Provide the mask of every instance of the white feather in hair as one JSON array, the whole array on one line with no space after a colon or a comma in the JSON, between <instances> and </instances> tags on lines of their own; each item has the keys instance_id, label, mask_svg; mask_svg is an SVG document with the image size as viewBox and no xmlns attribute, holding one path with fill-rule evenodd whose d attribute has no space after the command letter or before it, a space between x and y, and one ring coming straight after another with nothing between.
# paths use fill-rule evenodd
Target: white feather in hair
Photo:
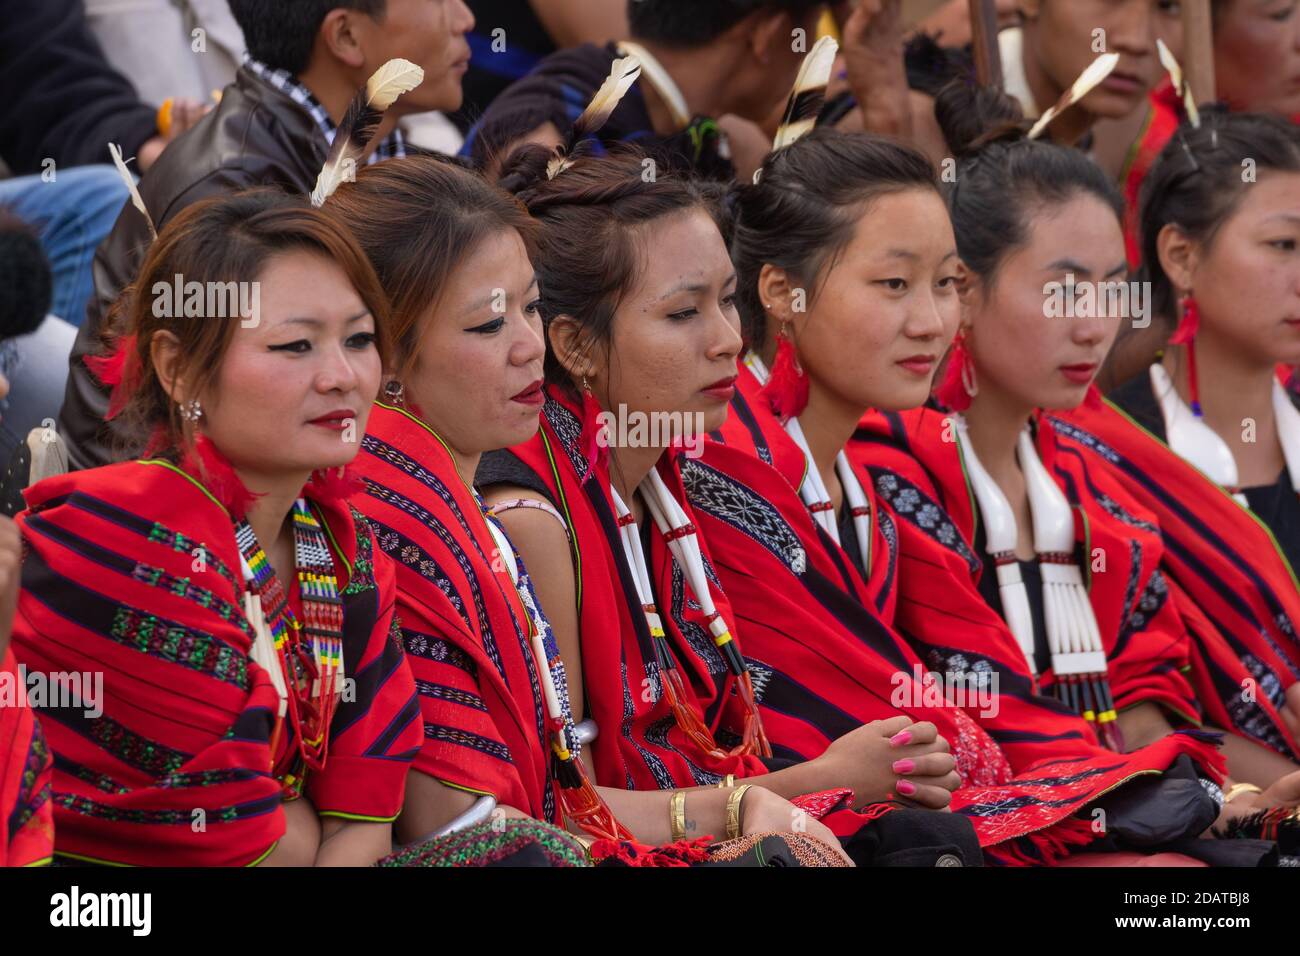
<instances>
[{"instance_id":1,"label":"white feather in hair","mask_svg":"<svg viewBox=\"0 0 1300 956\"><path fill-rule=\"evenodd\" d=\"M641 74L642 66L639 57L630 55L615 60L611 67L611 72L584 111L574 123L562 154L555 157L548 165L548 178L552 179L561 172L573 165L574 161L567 156L579 140L598 131L606 124L625 95Z\"/></svg>"},{"instance_id":2,"label":"white feather in hair","mask_svg":"<svg viewBox=\"0 0 1300 956\"><path fill-rule=\"evenodd\" d=\"M773 152L793 143L814 128L825 100L839 46L834 38L828 36L821 38L805 57L790 95L783 121L774 140Z\"/></svg>"},{"instance_id":3,"label":"white feather in hair","mask_svg":"<svg viewBox=\"0 0 1300 956\"><path fill-rule=\"evenodd\" d=\"M1160 61L1166 70L1170 77L1175 93L1183 98L1187 115L1190 123L1195 129L1200 127L1200 114L1189 83L1187 83L1181 66L1162 39L1157 38L1157 44Z\"/></svg>"},{"instance_id":4,"label":"white feather in hair","mask_svg":"<svg viewBox=\"0 0 1300 956\"><path fill-rule=\"evenodd\" d=\"M340 184L353 178L357 167L362 163L377 133L385 111L402 95L418 87L424 81L424 70L409 61L398 58L389 61L376 71L351 102L339 126L327 158L311 195L312 205L320 207Z\"/></svg>"},{"instance_id":5,"label":"white feather in hair","mask_svg":"<svg viewBox=\"0 0 1300 956\"><path fill-rule=\"evenodd\" d=\"M1028 139L1035 139L1046 129L1048 125L1067 109L1084 98L1114 71L1119 61L1119 53L1108 53L1098 56L1051 108L1045 112L1033 126L1028 135Z\"/></svg>"},{"instance_id":6,"label":"white feather in hair","mask_svg":"<svg viewBox=\"0 0 1300 956\"><path fill-rule=\"evenodd\" d=\"M119 173L129 192L131 202L144 217L149 228L151 239L157 239L157 234L155 226L139 191L134 178L126 165L121 148L118 144L108 143L110 154Z\"/></svg>"}]
</instances>

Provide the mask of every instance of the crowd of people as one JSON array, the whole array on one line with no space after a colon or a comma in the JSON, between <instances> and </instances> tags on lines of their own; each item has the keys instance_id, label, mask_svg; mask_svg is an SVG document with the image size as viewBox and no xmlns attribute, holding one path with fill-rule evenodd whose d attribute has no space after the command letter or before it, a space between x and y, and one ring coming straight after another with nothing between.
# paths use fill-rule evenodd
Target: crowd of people
<instances>
[{"instance_id":1,"label":"crowd of people","mask_svg":"<svg viewBox=\"0 0 1300 956\"><path fill-rule=\"evenodd\" d=\"M165 866L1300 866L1300 5L1292 0L1211 0L1216 103L1195 101L1177 64L1191 55L1178 5L1160 0L1019 0L994 4L787 0L237 0L170 4L146 40L94 0L57 0L0 26L5 96L0 189L0 393L10 391L0 547L0 863Z\"/></svg>"}]
</instances>

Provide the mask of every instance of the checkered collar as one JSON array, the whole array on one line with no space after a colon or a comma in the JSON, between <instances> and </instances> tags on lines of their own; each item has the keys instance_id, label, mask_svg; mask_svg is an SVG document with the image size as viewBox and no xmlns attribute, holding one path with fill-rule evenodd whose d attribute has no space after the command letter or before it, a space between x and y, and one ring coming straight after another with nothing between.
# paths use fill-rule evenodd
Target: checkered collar
<instances>
[{"instance_id":1,"label":"checkered collar","mask_svg":"<svg viewBox=\"0 0 1300 956\"><path fill-rule=\"evenodd\" d=\"M326 110L310 90L303 85L289 72L272 68L250 56L246 56L243 64L251 73L262 81L287 95L305 110L314 120L329 145L333 144L337 129ZM368 158L368 164L391 158L402 158L406 156L405 142L400 129L394 129L392 133L379 142Z\"/></svg>"}]
</instances>

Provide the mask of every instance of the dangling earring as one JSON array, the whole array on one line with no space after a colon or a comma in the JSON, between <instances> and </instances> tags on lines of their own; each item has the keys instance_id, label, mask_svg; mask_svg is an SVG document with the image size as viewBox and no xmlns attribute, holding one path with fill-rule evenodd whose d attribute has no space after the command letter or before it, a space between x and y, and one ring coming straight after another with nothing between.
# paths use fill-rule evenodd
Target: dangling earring
<instances>
[{"instance_id":1,"label":"dangling earring","mask_svg":"<svg viewBox=\"0 0 1300 956\"><path fill-rule=\"evenodd\" d=\"M404 385L400 382L395 380L391 380L385 384L384 389L385 397L389 404L399 408L404 407Z\"/></svg>"},{"instance_id":2,"label":"dangling earring","mask_svg":"<svg viewBox=\"0 0 1300 956\"><path fill-rule=\"evenodd\" d=\"M935 394L940 403L952 411L964 411L970 408L972 398L978 394L978 387L973 359L968 346L965 330L959 331L951 347L943 381L936 390Z\"/></svg>"},{"instance_id":3,"label":"dangling earring","mask_svg":"<svg viewBox=\"0 0 1300 956\"><path fill-rule=\"evenodd\" d=\"M186 421L192 424L197 424L202 416L202 410L200 401L197 398L189 401L181 403L179 406L182 418Z\"/></svg>"},{"instance_id":4,"label":"dangling earring","mask_svg":"<svg viewBox=\"0 0 1300 956\"><path fill-rule=\"evenodd\" d=\"M1195 349L1195 338L1199 329L1199 308L1193 294L1190 290L1180 301L1182 312L1180 323L1168 343L1172 345L1183 345L1187 352L1191 409L1195 417L1202 418L1203 414L1199 399L1199 386L1197 372Z\"/></svg>"},{"instance_id":5,"label":"dangling earring","mask_svg":"<svg viewBox=\"0 0 1300 956\"><path fill-rule=\"evenodd\" d=\"M767 383L762 389L762 393L773 412L784 422L799 415L807 406L809 395L809 380L798 360L798 354L789 331L789 324L783 321L778 336L776 357Z\"/></svg>"},{"instance_id":6,"label":"dangling earring","mask_svg":"<svg viewBox=\"0 0 1300 956\"><path fill-rule=\"evenodd\" d=\"M604 424L601 419L603 411L599 403L595 398L585 375L582 376L582 400L581 427L582 453L590 465L584 479L593 473L598 463L608 450L608 442Z\"/></svg>"}]
</instances>

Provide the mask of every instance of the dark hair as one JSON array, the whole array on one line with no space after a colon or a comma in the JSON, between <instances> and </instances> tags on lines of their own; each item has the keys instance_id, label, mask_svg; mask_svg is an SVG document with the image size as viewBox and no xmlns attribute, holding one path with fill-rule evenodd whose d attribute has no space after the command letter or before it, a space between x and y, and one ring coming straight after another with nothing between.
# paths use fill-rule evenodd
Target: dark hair
<instances>
[{"instance_id":1,"label":"dark hair","mask_svg":"<svg viewBox=\"0 0 1300 956\"><path fill-rule=\"evenodd\" d=\"M326 16L332 10L341 8L356 10L381 23L387 14L387 0L228 0L234 18L242 30L249 55L271 67L297 75L308 68L317 34Z\"/></svg>"},{"instance_id":2,"label":"dark hair","mask_svg":"<svg viewBox=\"0 0 1300 956\"><path fill-rule=\"evenodd\" d=\"M623 299L638 279L645 251L634 230L668 215L700 208L717 220L717 192L694 180L659 171L656 176L646 178L643 152L620 148L603 157L582 156L555 178L548 178L547 167L556 152L538 145L526 145L514 151L503 169L500 185L517 195L540 225L534 265L538 273L543 321L547 328L557 315L567 315L581 323L585 348L608 342L614 316ZM548 347L545 379L551 383L569 383L569 376Z\"/></svg>"},{"instance_id":3,"label":"dark hair","mask_svg":"<svg viewBox=\"0 0 1300 956\"><path fill-rule=\"evenodd\" d=\"M457 267L489 236L504 229L515 229L532 255L537 227L522 203L504 191L492 185L460 162L436 156L417 156L366 166L357 173L355 182L342 184L326 205L348 226L370 259L389 298L394 349L393 370L400 380L410 374L418 350L422 321Z\"/></svg>"},{"instance_id":4,"label":"dark hair","mask_svg":"<svg viewBox=\"0 0 1300 956\"><path fill-rule=\"evenodd\" d=\"M956 161L955 180L945 191L963 265L989 283L1007 255L1027 241L1029 215L1044 206L1062 204L1084 194L1101 200L1122 220L1124 203L1113 183L1096 163L1075 148L1029 139L1020 106L999 89L978 87L959 80L948 84L936 98L935 115Z\"/></svg>"},{"instance_id":5,"label":"dark hair","mask_svg":"<svg viewBox=\"0 0 1300 956\"><path fill-rule=\"evenodd\" d=\"M775 8L787 11L797 18L823 5L824 0L691 0L628 0L628 18L632 37L678 48L698 47L712 42L746 17L759 10Z\"/></svg>"},{"instance_id":6,"label":"dark hair","mask_svg":"<svg viewBox=\"0 0 1300 956\"><path fill-rule=\"evenodd\" d=\"M1143 182L1139 204L1143 278L1151 282L1154 313L1168 319L1176 315L1177 293L1159 260L1158 238L1165 225L1174 225L1193 242L1208 245L1237 208L1246 189L1242 163L1249 158L1258 170L1300 172L1300 131L1289 121L1272 115L1224 112L1216 110L1202 110L1202 124L1198 129L1185 123L1165 146Z\"/></svg>"},{"instance_id":7,"label":"dark hair","mask_svg":"<svg viewBox=\"0 0 1300 956\"><path fill-rule=\"evenodd\" d=\"M908 40L904 48L904 62L909 89L934 97L951 81L959 79L975 82L975 71L973 57L969 47L959 48L942 46L937 38L923 32L918 32Z\"/></svg>"},{"instance_id":8,"label":"dark hair","mask_svg":"<svg viewBox=\"0 0 1300 956\"><path fill-rule=\"evenodd\" d=\"M192 204L167 223L149 249L135 282L125 290L113 309L125 319L126 346L121 375L125 424L139 436L161 428L166 439L161 448L186 448L193 439L192 426L186 425L152 365L151 340L156 333L167 330L179 340L177 376L186 378L195 394L214 383L238 322L234 319L188 314L188 308L162 311L183 314L157 315L153 291L157 283L170 287L176 276L208 286L257 280L272 256L302 249L327 257L343 271L374 318L378 352L387 365L389 353L388 310L382 287L363 251L342 223L325 209L313 208L305 196L289 195L271 186L214 197Z\"/></svg>"},{"instance_id":9,"label":"dark hair","mask_svg":"<svg viewBox=\"0 0 1300 956\"><path fill-rule=\"evenodd\" d=\"M39 239L31 227L16 215L0 206L0 340L34 332L44 320L52 302L52 277L50 268ZM80 316L68 316L75 322Z\"/></svg>"},{"instance_id":10,"label":"dark hair","mask_svg":"<svg viewBox=\"0 0 1300 956\"><path fill-rule=\"evenodd\" d=\"M811 306L823 279L853 237L862 206L886 194L915 189L939 190L935 170L925 155L908 146L873 135L818 128L790 146L770 155L763 165L756 185L736 185L725 206L730 218L730 249L738 274L737 302L748 343L760 349L767 339L766 317L758 291L758 280L764 263L780 267L805 284Z\"/></svg>"}]
</instances>

